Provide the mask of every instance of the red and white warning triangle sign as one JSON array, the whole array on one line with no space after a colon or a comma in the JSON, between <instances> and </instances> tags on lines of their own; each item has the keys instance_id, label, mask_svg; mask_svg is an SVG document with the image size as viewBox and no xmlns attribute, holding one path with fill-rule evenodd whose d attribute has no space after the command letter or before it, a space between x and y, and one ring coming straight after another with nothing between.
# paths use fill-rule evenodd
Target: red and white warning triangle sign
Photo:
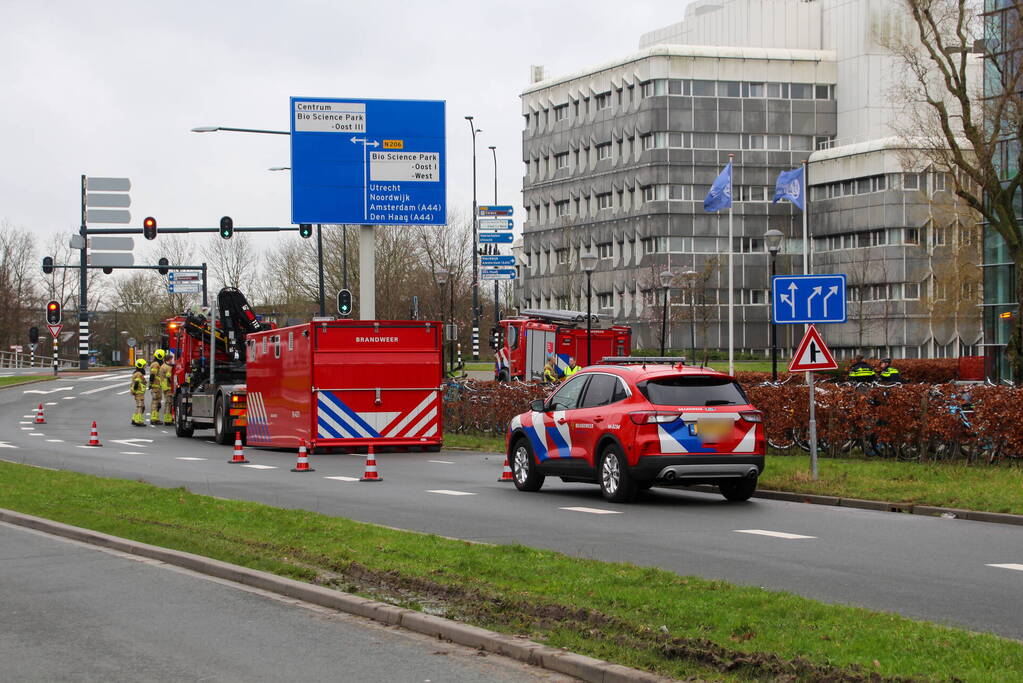
<instances>
[{"instance_id":1,"label":"red and white warning triangle sign","mask_svg":"<svg viewBox=\"0 0 1023 683\"><path fill-rule=\"evenodd\" d=\"M810 325L800 343L789 365L789 372L796 372L838 369L837 363L818 332L814 326Z\"/></svg>"}]
</instances>

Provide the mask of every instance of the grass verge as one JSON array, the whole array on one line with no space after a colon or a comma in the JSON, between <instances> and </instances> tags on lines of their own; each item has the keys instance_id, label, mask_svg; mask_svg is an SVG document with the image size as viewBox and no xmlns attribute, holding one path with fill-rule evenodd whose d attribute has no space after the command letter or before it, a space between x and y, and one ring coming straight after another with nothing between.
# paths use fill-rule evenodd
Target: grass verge
<instances>
[{"instance_id":1,"label":"grass verge","mask_svg":"<svg viewBox=\"0 0 1023 683\"><path fill-rule=\"evenodd\" d=\"M503 437L497 437L485 435L471 434L445 433L443 438L445 448L459 448L494 453L505 453L505 441Z\"/></svg>"},{"instance_id":2,"label":"grass verge","mask_svg":"<svg viewBox=\"0 0 1023 683\"><path fill-rule=\"evenodd\" d=\"M818 458L820 480L812 481L808 455L768 456L764 474L760 480L760 488L804 493L969 509L978 511L1023 514L1023 467L1016 464L974 466L848 458Z\"/></svg>"},{"instance_id":3,"label":"grass verge","mask_svg":"<svg viewBox=\"0 0 1023 683\"><path fill-rule=\"evenodd\" d=\"M10 386L30 382L44 380L52 380L55 378L46 376L34 375L25 375L21 376L0 377L0 387Z\"/></svg>"},{"instance_id":4,"label":"grass verge","mask_svg":"<svg viewBox=\"0 0 1023 683\"><path fill-rule=\"evenodd\" d=\"M153 544L187 551L356 593L532 639L615 662L681 678L695 676L720 680L809 680L854 681L914 678L932 680L1023 680L1023 643L851 607L829 605L785 593L744 587L620 563L604 563L516 545L487 546L389 529L313 513L195 495L183 489L163 489L147 484L0 462L0 506Z\"/></svg>"}]
</instances>

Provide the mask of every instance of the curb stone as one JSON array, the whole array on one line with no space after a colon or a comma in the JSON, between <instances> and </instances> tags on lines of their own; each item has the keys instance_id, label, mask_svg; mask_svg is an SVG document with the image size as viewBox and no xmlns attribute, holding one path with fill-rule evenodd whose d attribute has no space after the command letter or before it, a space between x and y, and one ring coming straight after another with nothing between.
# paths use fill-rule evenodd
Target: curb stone
<instances>
[{"instance_id":1,"label":"curb stone","mask_svg":"<svg viewBox=\"0 0 1023 683\"><path fill-rule=\"evenodd\" d=\"M996 523L1023 526L1023 515L990 512L886 501L880 501L770 490L757 490L752 497L757 498L809 504L823 505L939 517L946 516L950 518L990 523ZM695 485L687 489L707 493L718 493L717 487L710 485Z\"/></svg>"},{"instance_id":2,"label":"curb stone","mask_svg":"<svg viewBox=\"0 0 1023 683\"><path fill-rule=\"evenodd\" d=\"M380 602L198 555L143 543L10 510L0 508L0 521L155 560L194 571L395 626L469 647L480 649L536 666L579 678L592 683L616 683L620 682L663 683L672 679L545 645L516 636L510 636L467 624Z\"/></svg>"}]
</instances>

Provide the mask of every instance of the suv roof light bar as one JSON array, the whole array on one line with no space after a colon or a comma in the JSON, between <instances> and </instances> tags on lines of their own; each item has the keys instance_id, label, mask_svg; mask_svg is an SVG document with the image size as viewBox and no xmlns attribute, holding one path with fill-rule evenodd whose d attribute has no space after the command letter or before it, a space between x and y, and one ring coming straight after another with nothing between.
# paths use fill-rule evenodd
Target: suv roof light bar
<instances>
[{"instance_id":1,"label":"suv roof light bar","mask_svg":"<svg viewBox=\"0 0 1023 683\"><path fill-rule=\"evenodd\" d=\"M632 356L627 357L609 356L601 359L600 364L611 365L642 364L678 364L680 363L684 365L686 360L684 356L668 357L658 357L652 356L648 357Z\"/></svg>"},{"instance_id":2,"label":"suv roof light bar","mask_svg":"<svg viewBox=\"0 0 1023 683\"><path fill-rule=\"evenodd\" d=\"M587 317L585 312L569 310L553 310L531 309L520 310L520 315L552 321L578 323L585 323ZM591 319L594 323L599 322L600 318L599 314L592 314Z\"/></svg>"}]
</instances>

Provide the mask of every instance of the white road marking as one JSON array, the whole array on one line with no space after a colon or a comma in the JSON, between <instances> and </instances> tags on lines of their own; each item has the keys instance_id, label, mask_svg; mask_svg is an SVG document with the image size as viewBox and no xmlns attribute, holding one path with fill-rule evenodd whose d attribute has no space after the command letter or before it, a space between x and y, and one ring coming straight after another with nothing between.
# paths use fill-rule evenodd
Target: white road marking
<instances>
[{"instance_id":1,"label":"white road marking","mask_svg":"<svg viewBox=\"0 0 1023 683\"><path fill-rule=\"evenodd\" d=\"M32 436L43 436L43 434L38 432L30 432L29 435Z\"/></svg>"},{"instance_id":2,"label":"white road marking","mask_svg":"<svg viewBox=\"0 0 1023 683\"><path fill-rule=\"evenodd\" d=\"M179 460L188 461L202 461L207 460L206 458L196 457L176 457L175 459Z\"/></svg>"},{"instance_id":3,"label":"white road marking","mask_svg":"<svg viewBox=\"0 0 1023 683\"><path fill-rule=\"evenodd\" d=\"M451 490L429 490L426 492L432 493L453 496L467 496L478 495L470 492L457 491Z\"/></svg>"},{"instance_id":4,"label":"white road marking","mask_svg":"<svg viewBox=\"0 0 1023 683\"><path fill-rule=\"evenodd\" d=\"M23 415L23 418L33 418L37 415L33 414L28 414L30 415Z\"/></svg>"},{"instance_id":5,"label":"white road marking","mask_svg":"<svg viewBox=\"0 0 1023 683\"><path fill-rule=\"evenodd\" d=\"M6 442L4 442L0 441L0 448L18 448L18 446L13 445Z\"/></svg>"},{"instance_id":6,"label":"white road marking","mask_svg":"<svg viewBox=\"0 0 1023 683\"><path fill-rule=\"evenodd\" d=\"M96 446L82 445L78 445L75 447L86 449L91 449L96 448Z\"/></svg>"},{"instance_id":7,"label":"white road marking","mask_svg":"<svg viewBox=\"0 0 1023 683\"><path fill-rule=\"evenodd\" d=\"M326 476L325 479L329 479L334 480L348 482L354 482L359 481L359 478L354 477L342 476Z\"/></svg>"},{"instance_id":8,"label":"white road marking","mask_svg":"<svg viewBox=\"0 0 1023 683\"><path fill-rule=\"evenodd\" d=\"M989 564L985 566L997 568L1007 569L1019 571L1023 571L1023 564L1007 563L1009 564Z\"/></svg>"},{"instance_id":9,"label":"white road marking","mask_svg":"<svg viewBox=\"0 0 1023 683\"><path fill-rule=\"evenodd\" d=\"M143 455L145 454L141 452L131 451L122 451L121 454L132 455Z\"/></svg>"},{"instance_id":10,"label":"white road marking","mask_svg":"<svg viewBox=\"0 0 1023 683\"><path fill-rule=\"evenodd\" d=\"M34 428L30 427L21 427L20 429L24 431L30 431Z\"/></svg>"},{"instance_id":11,"label":"white road marking","mask_svg":"<svg viewBox=\"0 0 1023 683\"><path fill-rule=\"evenodd\" d=\"M34 423L30 421L19 421L19 425L29 425Z\"/></svg>"},{"instance_id":12,"label":"white road marking","mask_svg":"<svg viewBox=\"0 0 1023 683\"><path fill-rule=\"evenodd\" d=\"M57 402L53 401L54 402L46 402L45 405L48 406L52 406L57 405Z\"/></svg>"},{"instance_id":13,"label":"white road marking","mask_svg":"<svg viewBox=\"0 0 1023 683\"><path fill-rule=\"evenodd\" d=\"M561 507L562 510L581 512L592 514L623 514L619 511L584 507Z\"/></svg>"},{"instance_id":14,"label":"white road marking","mask_svg":"<svg viewBox=\"0 0 1023 683\"><path fill-rule=\"evenodd\" d=\"M429 460L427 461L431 463L446 464L455 464L455 462L453 461L437 460Z\"/></svg>"},{"instance_id":15,"label":"white road marking","mask_svg":"<svg viewBox=\"0 0 1023 683\"><path fill-rule=\"evenodd\" d=\"M47 442L56 443L62 443L65 441L61 439L47 439Z\"/></svg>"},{"instance_id":16,"label":"white road marking","mask_svg":"<svg viewBox=\"0 0 1023 683\"><path fill-rule=\"evenodd\" d=\"M116 388L120 385L116 384L112 384L110 385L104 386L82 392L81 393L82 396L91 394L110 389Z\"/></svg>"},{"instance_id":17,"label":"white road marking","mask_svg":"<svg viewBox=\"0 0 1023 683\"><path fill-rule=\"evenodd\" d=\"M148 444L153 442L153 439L135 438L130 438L132 439L114 440L113 439L113 443L117 443L125 445L131 447L144 447ZM138 443L140 442L147 442L145 443Z\"/></svg>"},{"instance_id":18,"label":"white road marking","mask_svg":"<svg viewBox=\"0 0 1023 683\"><path fill-rule=\"evenodd\" d=\"M50 390L42 390L36 389L23 391L24 394L33 394L46 395L54 393L60 391L69 390L73 390L73 385L71 386L66 386L60 387Z\"/></svg>"},{"instance_id":19,"label":"white road marking","mask_svg":"<svg viewBox=\"0 0 1023 683\"><path fill-rule=\"evenodd\" d=\"M816 537L812 536L782 532L754 529L748 529L746 530L733 530L737 533L740 533L756 535L760 535L791 540L802 539L815 539Z\"/></svg>"},{"instance_id":20,"label":"white road marking","mask_svg":"<svg viewBox=\"0 0 1023 683\"><path fill-rule=\"evenodd\" d=\"M62 397L62 400L73 400L77 397L72 396L68 396L66 397Z\"/></svg>"},{"instance_id":21,"label":"white road marking","mask_svg":"<svg viewBox=\"0 0 1023 683\"><path fill-rule=\"evenodd\" d=\"M131 391L129 390L126 390L118 392L118 395L124 395L129 393Z\"/></svg>"},{"instance_id":22,"label":"white road marking","mask_svg":"<svg viewBox=\"0 0 1023 683\"><path fill-rule=\"evenodd\" d=\"M262 470L269 469L277 469L277 467L257 464L243 464L242 467Z\"/></svg>"}]
</instances>

